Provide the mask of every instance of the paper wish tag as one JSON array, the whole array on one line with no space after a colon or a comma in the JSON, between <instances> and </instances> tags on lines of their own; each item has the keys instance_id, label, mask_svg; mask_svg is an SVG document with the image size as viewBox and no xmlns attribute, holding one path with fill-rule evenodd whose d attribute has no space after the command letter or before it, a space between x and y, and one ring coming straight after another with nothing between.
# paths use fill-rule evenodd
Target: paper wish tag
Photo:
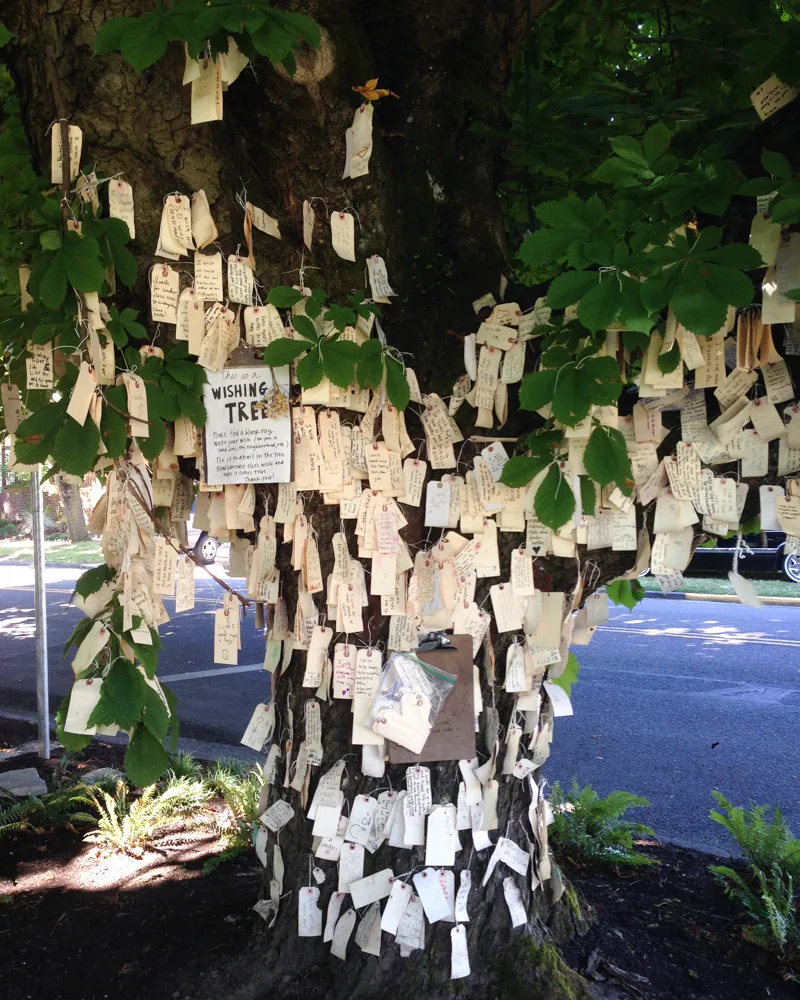
<instances>
[{"instance_id":1,"label":"paper wish tag","mask_svg":"<svg viewBox=\"0 0 800 1000\"><path fill-rule=\"evenodd\" d=\"M88 727L88 721L101 696L102 681L98 678L90 678L75 681L71 692L69 708L64 726L65 732L82 735L94 735L96 731L96 726Z\"/></svg>"},{"instance_id":2,"label":"paper wish tag","mask_svg":"<svg viewBox=\"0 0 800 1000\"><path fill-rule=\"evenodd\" d=\"M347 843L342 846L339 861L338 892L349 892L350 883L363 879L363 870L365 851L363 844Z\"/></svg>"},{"instance_id":3,"label":"paper wish tag","mask_svg":"<svg viewBox=\"0 0 800 1000\"><path fill-rule=\"evenodd\" d=\"M381 930L394 935L398 929L399 923L413 895L410 885L396 878L392 883L389 898L384 909L380 924Z\"/></svg>"},{"instance_id":4,"label":"paper wish tag","mask_svg":"<svg viewBox=\"0 0 800 1000\"><path fill-rule=\"evenodd\" d=\"M175 270L168 264L157 264L152 268L150 279L151 303L151 319L155 322L159 322L176 325L178 318L177 314L180 278L179 272Z\"/></svg>"},{"instance_id":5,"label":"paper wish tag","mask_svg":"<svg viewBox=\"0 0 800 1000\"><path fill-rule=\"evenodd\" d=\"M352 806L345 836L346 841L366 846L368 840L377 806L377 800L367 795L360 795L355 798Z\"/></svg>"},{"instance_id":6,"label":"paper wish tag","mask_svg":"<svg viewBox=\"0 0 800 1000\"><path fill-rule=\"evenodd\" d=\"M320 888L308 886L299 890L298 897L298 937L314 937L321 936L323 932L322 923L322 911L319 906Z\"/></svg>"},{"instance_id":7,"label":"paper wish tag","mask_svg":"<svg viewBox=\"0 0 800 1000\"><path fill-rule=\"evenodd\" d=\"M422 903L426 917L431 924L449 918L451 911L451 907L439 878L436 869L429 867L413 876L414 885L418 896Z\"/></svg>"},{"instance_id":8,"label":"paper wish tag","mask_svg":"<svg viewBox=\"0 0 800 1000\"><path fill-rule=\"evenodd\" d=\"M345 914L340 917L336 924L333 935L331 946L331 954L345 962L347 948L356 920L356 911L352 908L347 910Z\"/></svg>"},{"instance_id":9,"label":"paper wish tag","mask_svg":"<svg viewBox=\"0 0 800 1000\"><path fill-rule=\"evenodd\" d=\"M504 894L509 910L513 927L521 926L527 923L527 917L523 903L521 890L512 876L507 876L503 882L503 888Z\"/></svg>"},{"instance_id":10,"label":"paper wish tag","mask_svg":"<svg viewBox=\"0 0 800 1000\"><path fill-rule=\"evenodd\" d=\"M381 708L372 729L385 740L390 740L416 753L421 753L430 733L431 725L429 720L431 707L430 702L425 696L406 690L401 696L400 711L391 710L388 706Z\"/></svg>"},{"instance_id":11,"label":"paper wish tag","mask_svg":"<svg viewBox=\"0 0 800 1000\"><path fill-rule=\"evenodd\" d=\"M342 904L346 896L345 892L334 892L329 901L327 911L325 928L323 938L323 944L332 941L335 928L339 918Z\"/></svg>"},{"instance_id":12,"label":"paper wish tag","mask_svg":"<svg viewBox=\"0 0 800 1000\"><path fill-rule=\"evenodd\" d=\"M760 526L762 531L774 531L781 530L777 515L777 501L785 496L783 487L764 485L759 487L760 513Z\"/></svg>"},{"instance_id":13,"label":"paper wish tag","mask_svg":"<svg viewBox=\"0 0 800 1000\"><path fill-rule=\"evenodd\" d=\"M750 95L750 99L759 117L762 121L769 117L781 108L795 99L798 93L797 89L782 82L776 75L772 75Z\"/></svg>"},{"instance_id":14,"label":"paper wish tag","mask_svg":"<svg viewBox=\"0 0 800 1000\"><path fill-rule=\"evenodd\" d=\"M731 570L728 574L728 579L740 601L744 605L752 607L759 608L763 606L763 602L758 595L752 583L738 573Z\"/></svg>"},{"instance_id":15,"label":"paper wish tag","mask_svg":"<svg viewBox=\"0 0 800 1000\"><path fill-rule=\"evenodd\" d=\"M351 882L349 890L352 898L352 904L357 909L367 906L390 895L394 879L393 871L388 867L381 871L362 879Z\"/></svg>"},{"instance_id":16,"label":"paper wish tag","mask_svg":"<svg viewBox=\"0 0 800 1000\"><path fill-rule=\"evenodd\" d=\"M439 480L432 480L427 484L426 495L425 518L424 523L426 527L437 527L444 528L449 526L449 513L452 487L450 483Z\"/></svg>"},{"instance_id":17,"label":"paper wish tag","mask_svg":"<svg viewBox=\"0 0 800 1000\"><path fill-rule=\"evenodd\" d=\"M62 122L57 122L52 125L51 132L51 183L60 185L63 181L63 167ZM79 173L82 144L82 130L76 125L69 124L67 128L69 163L69 177L70 181L77 179Z\"/></svg>"},{"instance_id":18,"label":"paper wish tag","mask_svg":"<svg viewBox=\"0 0 800 1000\"><path fill-rule=\"evenodd\" d=\"M800 496L781 496L777 498L775 505L775 513L780 529L788 535L800 535Z\"/></svg>"},{"instance_id":19,"label":"paper wish tag","mask_svg":"<svg viewBox=\"0 0 800 1000\"><path fill-rule=\"evenodd\" d=\"M337 255L346 260L355 261L355 249L354 216L348 212L333 212L330 217L331 233L331 245Z\"/></svg>"},{"instance_id":20,"label":"paper wish tag","mask_svg":"<svg viewBox=\"0 0 800 1000\"><path fill-rule=\"evenodd\" d=\"M293 808L286 802L282 800L278 800L265 811L260 817L260 822L272 832L276 833L280 830L293 818L295 813Z\"/></svg>"},{"instance_id":21,"label":"paper wish tag","mask_svg":"<svg viewBox=\"0 0 800 1000\"><path fill-rule=\"evenodd\" d=\"M530 862L530 855L512 840L504 837L500 837L490 858L482 883L485 888L498 862L502 862L520 875L527 875Z\"/></svg>"}]
</instances>

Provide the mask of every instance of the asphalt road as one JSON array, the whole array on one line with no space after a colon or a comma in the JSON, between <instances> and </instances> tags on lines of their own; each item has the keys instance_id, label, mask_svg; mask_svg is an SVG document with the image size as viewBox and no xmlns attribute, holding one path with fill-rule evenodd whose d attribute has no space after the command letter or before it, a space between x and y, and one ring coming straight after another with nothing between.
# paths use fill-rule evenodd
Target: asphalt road
<instances>
[{"instance_id":1,"label":"asphalt road","mask_svg":"<svg viewBox=\"0 0 800 1000\"><path fill-rule=\"evenodd\" d=\"M800 762L797 755L797 735L800 730L800 607L752 609L733 604L647 599L632 612L613 607L608 625L598 629L589 646L575 649L582 668L573 696L575 717L557 719L553 752L545 771L549 780L590 782L602 793L621 788L646 796L653 805L639 814L662 839L702 848L725 849L731 846L726 834L707 818L711 789L718 788L737 804L754 800L780 806L796 831L800 834ZM161 675L179 694L182 737L236 746L255 706L267 693L267 678L262 669L264 641L249 622L244 623L238 667L220 667L212 663L213 615L220 592L214 583L197 577L197 607L164 626ZM24 716L35 712L35 662L32 569L3 566L0 570L0 710ZM81 613L68 605L77 570L54 567L48 569L48 638L52 708L56 707L71 683L70 654L64 662L61 648Z\"/></svg>"}]
</instances>

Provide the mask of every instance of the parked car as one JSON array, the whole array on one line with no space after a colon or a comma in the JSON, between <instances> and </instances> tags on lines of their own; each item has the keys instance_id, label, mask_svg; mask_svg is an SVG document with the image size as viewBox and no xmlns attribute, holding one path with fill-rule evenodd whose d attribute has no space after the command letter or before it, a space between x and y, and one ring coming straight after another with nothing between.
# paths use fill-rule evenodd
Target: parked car
<instances>
[{"instance_id":1,"label":"parked car","mask_svg":"<svg viewBox=\"0 0 800 1000\"><path fill-rule=\"evenodd\" d=\"M800 584L800 556L784 553L786 535L780 531L767 531L745 536L739 558L739 571L745 576L756 574L775 576L783 576L792 582ZM717 538L715 547L697 547L687 571L688 574L705 575L711 573L726 573L733 568L733 559L736 543L736 536L727 539Z\"/></svg>"},{"instance_id":2,"label":"parked car","mask_svg":"<svg viewBox=\"0 0 800 1000\"><path fill-rule=\"evenodd\" d=\"M206 565L213 563L215 561L219 545L218 540L206 531L201 531L198 539L193 548L194 555L200 562Z\"/></svg>"}]
</instances>

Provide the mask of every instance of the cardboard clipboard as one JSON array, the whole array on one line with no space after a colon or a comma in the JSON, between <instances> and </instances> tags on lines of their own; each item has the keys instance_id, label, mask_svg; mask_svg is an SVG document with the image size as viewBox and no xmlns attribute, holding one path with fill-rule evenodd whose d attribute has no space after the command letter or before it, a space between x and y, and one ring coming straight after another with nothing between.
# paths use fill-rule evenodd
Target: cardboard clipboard
<instances>
[{"instance_id":1,"label":"cardboard clipboard","mask_svg":"<svg viewBox=\"0 0 800 1000\"><path fill-rule=\"evenodd\" d=\"M451 636L455 649L414 652L414 656L421 660L456 676L456 682L435 722L421 753L417 754L391 741L387 741L390 764L409 764L439 761L470 759L476 755L473 658L472 651L472 637L468 635Z\"/></svg>"}]
</instances>

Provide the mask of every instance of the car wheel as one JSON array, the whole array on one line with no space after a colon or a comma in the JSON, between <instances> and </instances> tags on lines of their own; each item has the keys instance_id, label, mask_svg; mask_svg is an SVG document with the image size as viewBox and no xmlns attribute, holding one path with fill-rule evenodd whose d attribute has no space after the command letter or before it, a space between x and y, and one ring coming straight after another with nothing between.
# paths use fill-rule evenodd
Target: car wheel
<instances>
[{"instance_id":1,"label":"car wheel","mask_svg":"<svg viewBox=\"0 0 800 1000\"><path fill-rule=\"evenodd\" d=\"M786 577L792 582L800 584L800 556L792 554L785 556L782 569Z\"/></svg>"},{"instance_id":2,"label":"car wheel","mask_svg":"<svg viewBox=\"0 0 800 1000\"><path fill-rule=\"evenodd\" d=\"M209 564L214 563L219 545L218 539L208 534L203 534L194 547L194 554L199 561L204 564Z\"/></svg>"}]
</instances>

